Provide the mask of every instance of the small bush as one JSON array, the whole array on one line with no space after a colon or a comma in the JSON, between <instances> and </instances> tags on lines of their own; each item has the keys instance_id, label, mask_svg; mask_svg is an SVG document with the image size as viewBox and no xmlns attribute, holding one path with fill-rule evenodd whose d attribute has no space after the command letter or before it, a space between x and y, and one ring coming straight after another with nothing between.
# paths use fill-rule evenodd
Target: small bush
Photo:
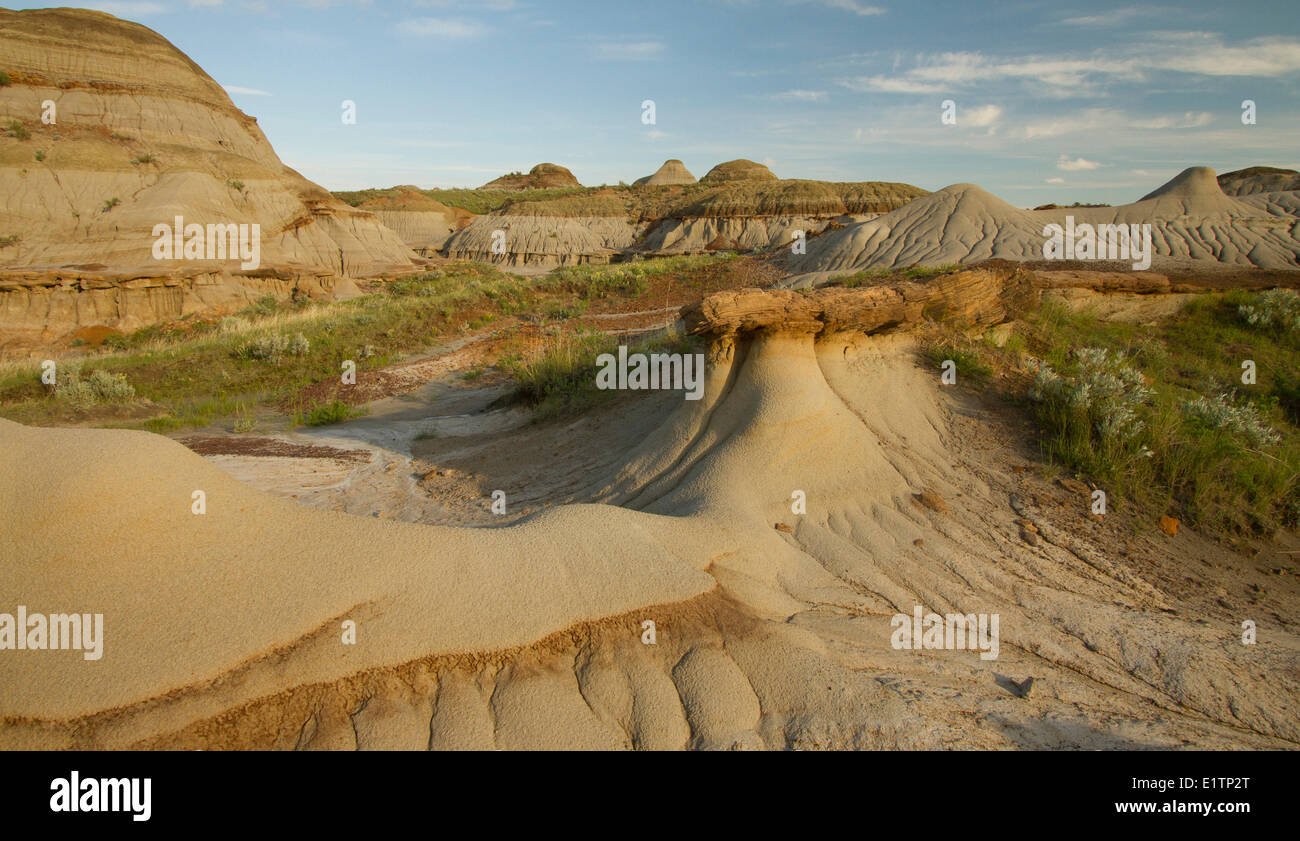
<instances>
[{"instance_id":1,"label":"small bush","mask_svg":"<svg viewBox=\"0 0 1300 841\"><path fill-rule=\"evenodd\" d=\"M104 201L102 208L101 207L102 212L108 212L121 203L120 199L116 197Z\"/></svg>"},{"instance_id":2,"label":"small bush","mask_svg":"<svg viewBox=\"0 0 1300 841\"><path fill-rule=\"evenodd\" d=\"M5 71L0 71L0 87L5 87L11 85L11 78Z\"/></svg>"},{"instance_id":3,"label":"small bush","mask_svg":"<svg viewBox=\"0 0 1300 841\"><path fill-rule=\"evenodd\" d=\"M1099 476L1110 476L1135 454L1135 442L1144 425L1139 412L1153 394L1141 373L1129 365L1124 352L1111 352L1103 348L1081 348L1074 353L1076 373L1072 376L1061 376L1045 362L1033 361L1030 366L1037 370L1028 394L1049 434L1048 448L1067 464L1082 467Z\"/></svg>"},{"instance_id":4,"label":"small bush","mask_svg":"<svg viewBox=\"0 0 1300 841\"><path fill-rule=\"evenodd\" d=\"M246 330L251 326L250 322L245 319L235 316L227 316L222 319L219 326L220 331L224 333L239 332Z\"/></svg>"},{"instance_id":5,"label":"small bush","mask_svg":"<svg viewBox=\"0 0 1300 841\"><path fill-rule=\"evenodd\" d=\"M155 155L147 153L132 159L131 163L136 165L152 163L156 161Z\"/></svg>"},{"instance_id":6,"label":"small bush","mask_svg":"<svg viewBox=\"0 0 1300 841\"><path fill-rule=\"evenodd\" d=\"M1235 403L1235 394L1219 394L1212 398L1202 397L1184 401L1182 408L1187 416L1211 429L1224 430L1240 436L1256 446L1274 445L1280 442L1281 435L1265 423L1252 403Z\"/></svg>"},{"instance_id":7,"label":"small bush","mask_svg":"<svg viewBox=\"0 0 1300 841\"><path fill-rule=\"evenodd\" d=\"M111 373L99 368L84 378L79 364L67 364L58 375L56 381L56 396L70 404L74 409L85 410L96 404L106 402L125 402L135 397L135 391L124 375Z\"/></svg>"},{"instance_id":8,"label":"small bush","mask_svg":"<svg viewBox=\"0 0 1300 841\"><path fill-rule=\"evenodd\" d=\"M46 151L39 149L34 152L34 157L37 162L43 162L46 157Z\"/></svg>"},{"instance_id":9,"label":"small bush","mask_svg":"<svg viewBox=\"0 0 1300 841\"><path fill-rule=\"evenodd\" d=\"M274 295L268 294L259 298L250 306L244 309L243 313L254 316L269 316L275 313L279 307L279 303L277 299Z\"/></svg>"},{"instance_id":10,"label":"small bush","mask_svg":"<svg viewBox=\"0 0 1300 841\"><path fill-rule=\"evenodd\" d=\"M1276 289L1259 294L1252 303L1238 305L1238 313L1248 325L1273 329L1282 332L1300 332L1300 294L1292 290Z\"/></svg>"},{"instance_id":11,"label":"small bush","mask_svg":"<svg viewBox=\"0 0 1300 841\"><path fill-rule=\"evenodd\" d=\"M308 412L303 421L307 426L318 426L340 423L349 419L353 414L353 409L341 400L336 399L330 403L315 406Z\"/></svg>"},{"instance_id":12,"label":"small bush","mask_svg":"<svg viewBox=\"0 0 1300 841\"><path fill-rule=\"evenodd\" d=\"M30 132L22 122L16 119L11 119L7 125L7 130L9 135L15 137L21 141L27 141L30 137Z\"/></svg>"},{"instance_id":13,"label":"small bush","mask_svg":"<svg viewBox=\"0 0 1300 841\"><path fill-rule=\"evenodd\" d=\"M21 239L21 235L14 234L0 237L0 249L12 246L18 243Z\"/></svg>"},{"instance_id":14,"label":"small bush","mask_svg":"<svg viewBox=\"0 0 1300 841\"><path fill-rule=\"evenodd\" d=\"M302 356L309 352L310 344L303 334L299 333L292 337L277 333L269 333L256 337L234 349L234 356L243 359L276 362L285 356Z\"/></svg>"},{"instance_id":15,"label":"small bush","mask_svg":"<svg viewBox=\"0 0 1300 841\"><path fill-rule=\"evenodd\" d=\"M244 190L245 186L243 182L235 179L231 179L226 182L227 186L241 192Z\"/></svg>"}]
</instances>

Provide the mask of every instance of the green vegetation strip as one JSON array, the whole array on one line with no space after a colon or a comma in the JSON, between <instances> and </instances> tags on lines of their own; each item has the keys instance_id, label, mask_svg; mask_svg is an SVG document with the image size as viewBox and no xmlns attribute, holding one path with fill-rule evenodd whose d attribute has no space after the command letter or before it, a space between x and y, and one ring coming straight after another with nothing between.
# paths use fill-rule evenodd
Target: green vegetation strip
<instances>
[{"instance_id":1,"label":"green vegetation strip","mask_svg":"<svg viewBox=\"0 0 1300 841\"><path fill-rule=\"evenodd\" d=\"M1038 421L1044 458L1095 481L1116 504L1139 506L1158 515L1171 512L1213 534L1268 532L1300 523L1300 373L1300 295L1293 291L1277 290L1260 294L1241 291L1197 297L1174 316L1152 326L1111 322L1050 303L1018 325L1003 346L950 331L938 334L926 350L935 366L950 358L955 363L959 382L998 383L1007 395L1023 402ZM1254 384L1243 383L1246 361L1253 362Z\"/></svg>"}]
</instances>

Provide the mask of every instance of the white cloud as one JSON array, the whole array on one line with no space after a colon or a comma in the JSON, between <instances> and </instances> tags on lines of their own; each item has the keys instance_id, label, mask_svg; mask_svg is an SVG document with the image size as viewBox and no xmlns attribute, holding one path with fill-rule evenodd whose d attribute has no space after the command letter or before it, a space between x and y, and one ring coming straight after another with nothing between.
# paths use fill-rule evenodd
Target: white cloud
<instances>
[{"instance_id":1,"label":"white cloud","mask_svg":"<svg viewBox=\"0 0 1300 841\"><path fill-rule=\"evenodd\" d=\"M423 17L407 19L398 25L399 32L413 36L451 40L466 39L480 36L486 32L486 27L477 22L458 18L442 18Z\"/></svg>"},{"instance_id":2,"label":"white cloud","mask_svg":"<svg viewBox=\"0 0 1300 841\"><path fill-rule=\"evenodd\" d=\"M1053 177L1051 178L1046 178L1044 182L1051 184L1064 184L1066 179L1059 177Z\"/></svg>"},{"instance_id":3,"label":"white cloud","mask_svg":"<svg viewBox=\"0 0 1300 841\"><path fill-rule=\"evenodd\" d=\"M826 91L815 91L798 89L794 89L777 93L771 94L769 98L785 101L796 101L819 102L826 101L828 95Z\"/></svg>"},{"instance_id":4,"label":"white cloud","mask_svg":"<svg viewBox=\"0 0 1300 841\"><path fill-rule=\"evenodd\" d=\"M915 93L938 93L947 90L947 86L926 82L920 82L898 77L891 78L882 76L856 77L836 81L839 85L858 92Z\"/></svg>"},{"instance_id":5,"label":"white cloud","mask_svg":"<svg viewBox=\"0 0 1300 841\"><path fill-rule=\"evenodd\" d=\"M1181 117L1171 116L1166 116L1143 120L1133 121L1130 125L1135 128L1146 129L1185 128L1193 128L1205 126L1212 122L1214 118L1210 112L1185 112Z\"/></svg>"},{"instance_id":6,"label":"white cloud","mask_svg":"<svg viewBox=\"0 0 1300 841\"><path fill-rule=\"evenodd\" d=\"M958 114L958 123L961 125L977 127L985 127L993 125L1002 115L1003 111L1000 107L991 104L979 107L963 109Z\"/></svg>"},{"instance_id":7,"label":"white cloud","mask_svg":"<svg viewBox=\"0 0 1300 841\"><path fill-rule=\"evenodd\" d=\"M223 89L228 93L232 94L236 94L260 96L272 96L269 92L261 90L232 85L222 85Z\"/></svg>"},{"instance_id":8,"label":"white cloud","mask_svg":"<svg viewBox=\"0 0 1300 841\"><path fill-rule=\"evenodd\" d=\"M943 87L962 88L998 80L1023 82L1045 95L1086 94L1099 82L1114 81L1142 82L1151 72L1161 71L1206 76L1283 77L1300 73L1300 39L1277 36L1256 38L1228 46L1218 34L1199 32L1154 32L1141 47L1118 47L1098 50L1086 56L1031 55L1012 57L988 56L975 51L914 55L911 66L891 76L862 76L840 82L852 90L903 93L933 93Z\"/></svg>"},{"instance_id":9,"label":"white cloud","mask_svg":"<svg viewBox=\"0 0 1300 841\"><path fill-rule=\"evenodd\" d=\"M1068 155L1062 154L1058 159L1056 163L1056 169L1064 171L1082 171L1093 170L1099 168L1101 164L1097 162L1088 160L1081 157L1070 159Z\"/></svg>"},{"instance_id":10,"label":"white cloud","mask_svg":"<svg viewBox=\"0 0 1300 841\"><path fill-rule=\"evenodd\" d=\"M873 6L858 0L794 0L800 3L816 3L830 8L848 12L861 16L873 16L886 14L887 10L881 7Z\"/></svg>"},{"instance_id":11,"label":"white cloud","mask_svg":"<svg viewBox=\"0 0 1300 841\"><path fill-rule=\"evenodd\" d=\"M424 7L439 8L466 7L481 11L507 11L515 9L517 4L512 0L416 0L414 5Z\"/></svg>"},{"instance_id":12,"label":"white cloud","mask_svg":"<svg viewBox=\"0 0 1300 841\"><path fill-rule=\"evenodd\" d=\"M612 43L608 42L596 45L595 54L597 58L609 60L652 60L657 58L664 52L664 43L650 41L646 42Z\"/></svg>"}]
</instances>

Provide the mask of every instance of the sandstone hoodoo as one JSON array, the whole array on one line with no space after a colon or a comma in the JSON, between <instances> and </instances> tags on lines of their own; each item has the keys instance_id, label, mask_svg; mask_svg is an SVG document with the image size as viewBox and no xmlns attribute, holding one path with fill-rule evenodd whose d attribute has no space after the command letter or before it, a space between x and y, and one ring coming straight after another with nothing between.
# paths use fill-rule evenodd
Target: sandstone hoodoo
<instances>
[{"instance_id":1,"label":"sandstone hoodoo","mask_svg":"<svg viewBox=\"0 0 1300 841\"><path fill-rule=\"evenodd\" d=\"M700 181L707 183L738 181L774 181L778 179L767 166L747 159L738 159L721 163L712 168Z\"/></svg>"},{"instance_id":2,"label":"sandstone hoodoo","mask_svg":"<svg viewBox=\"0 0 1300 841\"><path fill-rule=\"evenodd\" d=\"M533 189L543 189L577 187L583 186L566 167L551 163L540 163L532 168L527 174L517 173L506 174L483 185L480 189L491 190L504 190L517 191Z\"/></svg>"},{"instance_id":3,"label":"sandstone hoodoo","mask_svg":"<svg viewBox=\"0 0 1300 841\"><path fill-rule=\"evenodd\" d=\"M326 296L352 287L348 279L414 269L415 254L370 212L350 207L282 163L253 118L236 108L222 87L165 39L146 27L91 10L0 11L0 62L12 84L0 87L0 118L22 128L0 137L0 236L14 238L0 253L0 327L14 331L58 332L92 324L132 327L202 309L246 303L253 295L303 293ZM259 266L242 270L238 256L202 248L157 258L158 226L172 226L178 218L207 230L258 230Z\"/></svg>"},{"instance_id":4,"label":"sandstone hoodoo","mask_svg":"<svg viewBox=\"0 0 1300 841\"><path fill-rule=\"evenodd\" d=\"M669 159L652 175L642 177L633 182L635 186L645 185L652 186L692 184L696 183L696 179L679 159Z\"/></svg>"}]
</instances>

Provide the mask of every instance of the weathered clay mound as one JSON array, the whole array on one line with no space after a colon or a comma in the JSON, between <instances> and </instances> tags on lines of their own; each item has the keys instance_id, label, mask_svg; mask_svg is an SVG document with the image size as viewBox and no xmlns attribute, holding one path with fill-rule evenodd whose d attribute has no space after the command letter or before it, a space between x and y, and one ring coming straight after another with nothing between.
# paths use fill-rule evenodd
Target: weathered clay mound
<instances>
[{"instance_id":1,"label":"weathered clay mound","mask_svg":"<svg viewBox=\"0 0 1300 841\"><path fill-rule=\"evenodd\" d=\"M1046 225L1151 225L1153 259L1158 262L1204 261L1276 269L1300 269L1300 242L1291 223L1222 193L1210 168L1193 167L1133 204L1112 207L1068 208L1032 211L1018 209L972 184L957 184L916 200L888 214L828 234L809 244L806 255L792 255L786 259L795 272L822 273L883 267L977 263L990 258L1042 260Z\"/></svg>"},{"instance_id":2,"label":"weathered clay mound","mask_svg":"<svg viewBox=\"0 0 1300 841\"><path fill-rule=\"evenodd\" d=\"M669 159L653 174L635 180L633 185L646 185L651 186L691 184L696 183L696 179L679 159Z\"/></svg>"},{"instance_id":3,"label":"weathered clay mound","mask_svg":"<svg viewBox=\"0 0 1300 841\"><path fill-rule=\"evenodd\" d=\"M431 256L444 246L450 235L472 223L474 215L462 209L450 207L424 194L414 186L397 188L369 199L357 205L361 209L371 212L387 227L396 232L408 246L422 256Z\"/></svg>"},{"instance_id":4,"label":"weathered clay mound","mask_svg":"<svg viewBox=\"0 0 1300 841\"><path fill-rule=\"evenodd\" d=\"M183 216L186 223L260 223L262 266L314 265L357 276L411 266L411 252L370 213L350 208L282 164L253 119L239 111L216 83L171 44L147 28L100 13L75 10L38 10L19 12L0 11L0 66L6 67L14 84L0 88L0 116L23 123L29 137L0 137L0 230L21 240L0 254L6 266L53 266L97 262L120 268L153 264L154 225ZM56 103L57 124L47 126L41 119L45 99Z\"/></svg>"},{"instance_id":5,"label":"weathered clay mound","mask_svg":"<svg viewBox=\"0 0 1300 841\"><path fill-rule=\"evenodd\" d=\"M745 159L738 159L717 164L699 181L706 183L738 181L772 181L777 180L777 176L765 165Z\"/></svg>"},{"instance_id":6,"label":"weathered clay mound","mask_svg":"<svg viewBox=\"0 0 1300 841\"><path fill-rule=\"evenodd\" d=\"M576 178L567 168L551 163L540 163L532 168L527 174L515 173L504 175L483 185L480 189L495 190L517 190L580 187L582 186Z\"/></svg>"},{"instance_id":7,"label":"weathered clay mound","mask_svg":"<svg viewBox=\"0 0 1300 841\"><path fill-rule=\"evenodd\" d=\"M0 88L0 119L19 122L23 130L0 138L0 241L0 270L8 270L0 294L3 330L58 332L98 323L133 326L176 308L159 300L145 308L131 305L125 286L116 301L89 303L79 293L107 276L129 276L156 290L155 297L201 302L202 293L183 295L180 287L217 283L236 293L250 271L305 278L334 275L351 278L413 269L414 253L370 212L349 207L281 163L254 119L237 109L223 89L169 42L145 27L96 12L58 9L14 12L0 9L0 63L13 83ZM232 248L155 257L156 225L175 226L178 216L184 225L244 226L251 244L253 224L261 228L257 261L242 260ZM42 122L45 100L54 101L56 123ZM78 266L100 266L83 275Z\"/></svg>"},{"instance_id":8,"label":"weathered clay mound","mask_svg":"<svg viewBox=\"0 0 1300 841\"><path fill-rule=\"evenodd\" d=\"M442 250L449 257L490 262L511 266L547 268L564 265L610 262L619 251L631 247L637 233L637 226L627 217L573 217L540 215L487 215L476 217L471 224L451 235Z\"/></svg>"},{"instance_id":9,"label":"weathered clay mound","mask_svg":"<svg viewBox=\"0 0 1300 841\"><path fill-rule=\"evenodd\" d=\"M1295 170L1262 166L1258 166L1221 174L1217 180L1224 193L1231 196L1242 197L1254 194L1300 190L1300 173Z\"/></svg>"}]
</instances>

